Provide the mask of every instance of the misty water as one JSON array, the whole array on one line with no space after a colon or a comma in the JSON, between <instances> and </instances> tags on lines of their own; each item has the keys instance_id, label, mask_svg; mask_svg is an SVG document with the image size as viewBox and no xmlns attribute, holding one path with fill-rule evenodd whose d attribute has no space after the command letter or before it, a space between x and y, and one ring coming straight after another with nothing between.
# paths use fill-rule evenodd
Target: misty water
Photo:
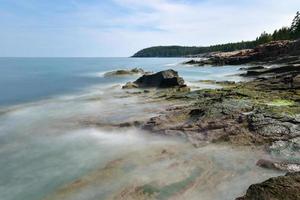
<instances>
[{"instance_id":1,"label":"misty water","mask_svg":"<svg viewBox=\"0 0 300 200\"><path fill-rule=\"evenodd\" d=\"M279 173L272 171L264 170L255 166L256 160L267 157L263 151L219 145L210 145L200 148L195 148L184 140L154 135L137 129L129 128L122 129L107 127L106 124L117 124L130 121L147 119L158 114L174 102L154 100L145 95L132 95L121 89L121 85L139 76L111 77L103 77L104 73L113 70L140 67L147 71L155 72L171 68L177 70L193 89L212 88L219 86L200 83L199 80L226 80L243 81L240 77L233 75L240 72L236 66L216 67L194 67L181 65L182 58L159 59L113 58L0 58L0 196L0 200L81 199L151 199L150 194L156 193L157 199L232 199L243 194L250 184L262 181Z\"/></svg>"}]
</instances>

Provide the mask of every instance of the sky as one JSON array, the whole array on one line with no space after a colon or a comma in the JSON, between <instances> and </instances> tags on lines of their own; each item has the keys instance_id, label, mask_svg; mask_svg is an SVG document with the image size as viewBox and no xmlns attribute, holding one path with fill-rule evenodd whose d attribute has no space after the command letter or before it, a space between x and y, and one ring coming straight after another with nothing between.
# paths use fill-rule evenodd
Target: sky
<instances>
[{"instance_id":1,"label":"sky","mask_svg":"<svg viewBox=\"0 0 300 200\"><path fill-rule=\"evenodd\" d=\"M289 26L297 10L300 10L300 0L0 0L0 57L122 57L130 56L139 50L150 46L169 45L202 46L246 40L253 40L264 31L271 32L283 26Z\"/></svg>"}]
</instances>

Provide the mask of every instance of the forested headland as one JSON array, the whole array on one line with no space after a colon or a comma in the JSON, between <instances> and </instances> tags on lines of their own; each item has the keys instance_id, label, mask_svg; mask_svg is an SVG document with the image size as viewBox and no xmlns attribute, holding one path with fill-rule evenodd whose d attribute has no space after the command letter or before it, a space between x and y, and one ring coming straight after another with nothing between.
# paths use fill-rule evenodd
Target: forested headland
<instances>
[{"instance_id":1,"label":"forested headland","mask_svg":"<svg viewBox=\"0 0 300 200\"><path fill-rule=\"evenodd\" d=\"M267 43L272 41L285 40L294 40L300 38L300 12L297 12L293 20L291 25L288 27L283 27L277 30L272 33L263 32L259 37L252 41L242 41L240 42L215 45L204 47L199 47L193 46L195 47L177 46L159 46L147 48L140 51L133 55L133 57L182 57L200 54L218 51L226 52L245 49L250 49L254 48L259 45Z\"/></svg>"}]
</instances>

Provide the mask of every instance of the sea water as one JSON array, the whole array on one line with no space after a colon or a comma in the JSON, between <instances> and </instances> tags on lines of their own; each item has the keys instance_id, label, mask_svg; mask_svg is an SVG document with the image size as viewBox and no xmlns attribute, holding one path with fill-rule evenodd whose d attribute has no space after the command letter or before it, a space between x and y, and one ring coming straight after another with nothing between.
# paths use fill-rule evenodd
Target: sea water
<instances>
[{"instance_id":1,"label":"sea water","mask_svg":"<svg viewBox=\"0 0 300 200\"><path fill-rule=\"evenodd\" d=\"M214 67L197 67L180 65L185 59L179 58L151 58L147 59L135 58L0 58L0 200L78 199L122 199L124 194L133 197L135 188L149 184L153 187L161 189L157 198L168 199L178 195L175 190L183 190L182 195L176 198L183 199L214 199L231 199L243 193L249 185L278 174L274 172L262 170L255 166L255 160L265 156L262 152L256 152L221 146L212 146L196 149L182 140L151 135L136 129L117 129L105 128L105 124L115 124L137 120L145 120L160 113L168 106L168 102L156 102L141 96L129 95L121 88L122 84L137 78L139 76L109 77L102 76L107 72L118 69L129 69L137 67L154 72L171 68L177 70L184 79L196 89L214 86L197 84L197 80L230 80L241 81L242 79L234 74L241 73L236 66ZM194 187L185 188L186 184Z\"/></svg>"},{"instance_id":2,"label":"sea water","mask_svg":"<svg viewBox=\"0 0 300 200\"><path fill-rule=\"evenodd\" d=\"M231 66L221 67L199 67L183 66L180 63L187 59L179 58L0 58L0 106L7 105L11 105L34 101L48 98L53 96L69 94L80 91L94 85L105 85L117 83L123 83L137 77L130 77L106 78L102 76L106 72L118 69L131 69L137 67L142 68L146 71L155 72L171 68L177 70L187 81L208 80L238 80L241 78L230 76L237 72L238 67Z\"/></svg>"}]
</instances>

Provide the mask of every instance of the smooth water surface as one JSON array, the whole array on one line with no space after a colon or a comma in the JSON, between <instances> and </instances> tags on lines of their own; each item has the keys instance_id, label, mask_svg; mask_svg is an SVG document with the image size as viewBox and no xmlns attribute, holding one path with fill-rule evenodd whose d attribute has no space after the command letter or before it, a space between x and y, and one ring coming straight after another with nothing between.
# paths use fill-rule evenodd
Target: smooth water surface
<instances>
[{"instance_id":1,"label":"smooth water surface","mask_svg":"<svg viewBox=\"0 0 300 200\"><path fill-rule=\"evenodd\" d=\"M104 78L103 75L106 72L118 69L130 69L136 67L142 68L146 71L155 72L171 68L178 70L180 75L184 77L187 81L208 80L238 80L241 78L229 76L237 72L238 67L228 66L223 68L217 67L212 67L198 68L179 65L186 59L180 58L0 58L0 106L7 105L12 105L44 99L53 96L72 93L81 91L93 85L105 85L116 83L124 83L129 80L133 79L133 77L113 78Z\"/></svg>"},{"instance_id":2,"label":"smooth water surface","mask_svg":"<svg viewBox=\"0 0 300 200\"><path fill-rule=\"evenodd\" d=\"M171 199L175 197L182 199L230 199L242 194L249 185L275 175L273 171L264 171L254 165L255 161L264 156L263 152L254 152L248 149L243 150L220 146L213 146L197 149L181 140L151 135L132 128L122 129L107 127L107 123L111 125L138 120L146 120L158 114L169 106L170 102L155 101L146 96L128 94L121 86L128 81L135 80L138 76L112 77L103 77L104 73L112 70L140 67L147 71L155 72L171 68L177 70L190 86L198 88L211 86L196 85L198 80L242 80L233 74L239 73L238 68L233 66L219 67L200 67L184 66L179 63L185 59L179 58L151 58L147 59L131 58L0 58L0 196L0 200L85 199L141 199L135 191L142 188L148 191L157 190L159 199ZM183 190L182 195L178 197L177 190Z\"/></svg>"}]
</instances>

